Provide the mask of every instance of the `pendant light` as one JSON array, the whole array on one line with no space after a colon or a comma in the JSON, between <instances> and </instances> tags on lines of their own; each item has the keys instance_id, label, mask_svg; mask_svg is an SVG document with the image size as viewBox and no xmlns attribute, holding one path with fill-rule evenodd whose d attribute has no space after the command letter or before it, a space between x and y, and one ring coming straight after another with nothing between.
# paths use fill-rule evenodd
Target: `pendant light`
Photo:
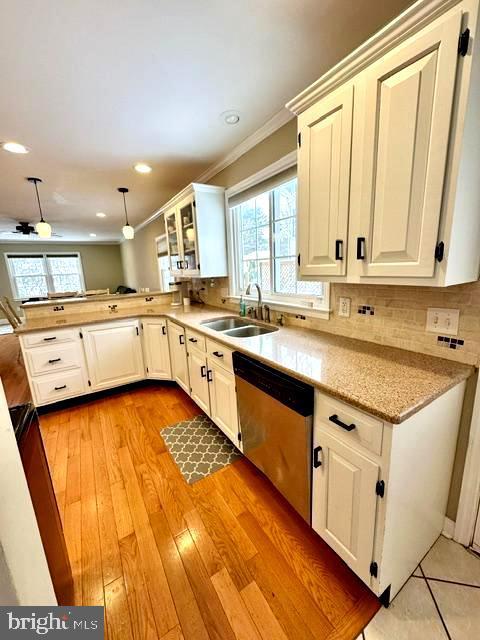
<instances>
[{"instance_id":1,"label":"pendant light","mask_svg":"<svg viewBox=\"0 0 480 640\"><path fill-rule=\"evenodd\" d=\"M34 184L40 215L40 221L37 223L35 228L37 233L40 238L51 238L52 232L51 225L44 220L39 195L37 183L42 182L41 178L33 177L27 177L28 181Z\"/></svg>"},{"instance_id":2,"label":"pendant light","mask_svg":"<svg viewBox=\"0 0 480 640\"><path fill-rule=\"evenodd\" d=\"M128 240L134 238L134 228L129 225L128 218L126 203L125 194L129 192L128 188L121 187L117 189L123 196L125 214L125 218L126 224L123 226L122 231L124 238Z\"/></svg>"}]
</instances>

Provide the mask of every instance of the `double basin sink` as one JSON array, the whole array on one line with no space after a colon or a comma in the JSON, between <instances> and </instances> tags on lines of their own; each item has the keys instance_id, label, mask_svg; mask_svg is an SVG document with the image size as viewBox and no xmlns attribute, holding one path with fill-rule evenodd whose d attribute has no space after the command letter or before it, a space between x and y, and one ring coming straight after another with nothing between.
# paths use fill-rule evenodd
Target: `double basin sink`
<instances>
[{"instance_id":1,"label":"double basin sink","mask_svg":"<svg viewBox=\"0 0 480 640\"><path fill-rule=\"evenodd\" d=\"M238 338L242 338L259 336L277 331L279 328L254 323L252 320L239 317L227 317L209 321L208 320L201 323L204 326L215 331L221 332L228 336Z\"/></svg>"}]
</instances>

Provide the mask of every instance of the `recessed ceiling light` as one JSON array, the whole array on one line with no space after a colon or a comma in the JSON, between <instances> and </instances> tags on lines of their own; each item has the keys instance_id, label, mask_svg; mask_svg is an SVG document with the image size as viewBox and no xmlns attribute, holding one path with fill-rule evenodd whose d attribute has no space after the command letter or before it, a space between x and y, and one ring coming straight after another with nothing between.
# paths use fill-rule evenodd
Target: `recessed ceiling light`
<instances>
[{"instance_id":1,"label":"recessed ceiling light","mask_svg":"<svg viewBox=\"0 0 480 640\"><path fill-rule=\"evenodd\" d=\"M97 212L96 215L96 217L103 218L107 217L106 216L106 214L102 212Z\"/></svg>"},{"instance_id":2,"label":"recessed ceiling light","mask_svg":"<svg viewBox=\"0 0 480 640\"><path fill-rule=\"evenodd\" d=\"M134 165L134 169L139 173L141 173L146 174L151 172L152 168L148 165L145 163L137 163Z\"/></svg>"},{"instance_id":3,"label":"recessed ceiling light","mask_svg":"<svg viewBox=\"0 0 480 640\"><path fill-rule=\"evenodd\" d=\"M230 125L234 125L238 123L240 120L240 116L237 112L233 111L227 111L223 113L222 112L221 116L226 124Z\"/></svg>"},{"instance_id":4,"label":"recessed ceiling light","mask_svg":"<svg viewBox=\"0 0 480 640\"><path fill-rule=\"evenodd\" d=\"M97 234L95 233L90 233L90 235L89 233L90 237L96 237Z\"/></svg>"},{"instance_id":5,"label":"recessed ceiling light","mask_svg":"<svg viewBox=\"0 0 480 640\"><path fill-rule=\"evenodd\" d=\"M22 144L12 141L8 141L6 142L2 142L1 145L4 150L12 153L21 154L25 154L29 153L30 149Z\"/></svg>"}]
</instances>

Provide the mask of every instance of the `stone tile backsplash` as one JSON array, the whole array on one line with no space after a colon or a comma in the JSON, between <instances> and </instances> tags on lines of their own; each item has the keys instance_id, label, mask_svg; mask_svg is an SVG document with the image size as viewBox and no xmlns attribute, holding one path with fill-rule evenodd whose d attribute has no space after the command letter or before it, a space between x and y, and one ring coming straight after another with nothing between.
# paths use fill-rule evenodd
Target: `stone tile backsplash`
<instances>
[{"instance_id":1,"label":"stone tile backsplash","mask_svg":"<svg viewBox=\"0 0 480 640\"><path fill-rule=\"evenodd\" d=\"M310 317L304 319L296 318L294 314L283 314L287 325L319 330L441 357L478 366L480 365L480 281L446 288L394 286L334 283L330 289L330 305L332 310L329 321ZM427 312L428 307L460 309L460 316L458 336L449 336L463 341L457 348L445 347L445 341L438 340L439 335L425 331ZM206 303L238 312L238 304L233 304L223 297L228 286L228 278L217 279L213 288L205 281L202 296ZM351 314L349 318L338 317L339 297L351 298ZM358 309L373 309L375 313L359 313ZM272 312L272 321L278 315Z\"/></svg>"}]
</instances>

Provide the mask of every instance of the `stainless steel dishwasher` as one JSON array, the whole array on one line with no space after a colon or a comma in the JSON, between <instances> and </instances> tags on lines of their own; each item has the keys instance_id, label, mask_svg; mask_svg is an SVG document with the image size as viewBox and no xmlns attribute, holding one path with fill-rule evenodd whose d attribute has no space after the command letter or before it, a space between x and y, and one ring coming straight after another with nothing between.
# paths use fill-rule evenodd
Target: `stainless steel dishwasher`
<instances>
[{"instance_id":1,"label":"stainless steel dishwasher","mask_svg":"<svg viewBox=\"0 0 480 640\"><path fill-rule=\"evenodd\" d=\"M239 352L233 352L234 371L236 376L237 398L244 454L253 464L265 474L286 499L309 524L311 524L311 487L312 423L314 396L312 387Z\"/></svg>"}]
</instances>

